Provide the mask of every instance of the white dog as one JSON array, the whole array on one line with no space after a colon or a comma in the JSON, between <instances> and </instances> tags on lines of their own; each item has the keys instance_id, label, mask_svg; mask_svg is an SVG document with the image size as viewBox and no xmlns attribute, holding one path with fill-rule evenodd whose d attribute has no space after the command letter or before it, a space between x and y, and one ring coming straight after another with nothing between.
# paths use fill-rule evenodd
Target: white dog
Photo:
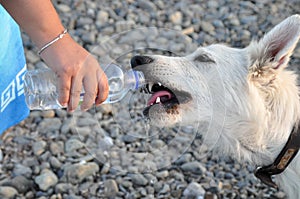
<instances>
[{"instance_id":1,"label":"white dog","mask_svg":"<svg viewBox=\"0 0 300 199\"><path fill-rule=\"evenodd\" d=\"M253 42L247 47L243 49L238 49L216 44L199 48L193 53L185 57L170 57L158 55L152 56L134 56L130 62L135 69L143 71L149 83L147 90L152 95L144 112L152 124L162 126L170 126L178 123L186 125L194 125L201 121L207 122L208 128L204 141L209 145L213 145L215 150L226 154L249 162L254 165L264 167L256 171L256 176L269 185L276 187L276 184L272 182L270 176L276 173L276 181L286 192L291 199L300 198L300 155L298 151L300 143L299 134L297 130L300 117L300 104L297 83L297 75L293 72L286 70L289 59L300 37L300 15L295 15L286 19L269 32L258 42ZM289 144L285 146L289 139Z\"/></svg>"}]
</instances>

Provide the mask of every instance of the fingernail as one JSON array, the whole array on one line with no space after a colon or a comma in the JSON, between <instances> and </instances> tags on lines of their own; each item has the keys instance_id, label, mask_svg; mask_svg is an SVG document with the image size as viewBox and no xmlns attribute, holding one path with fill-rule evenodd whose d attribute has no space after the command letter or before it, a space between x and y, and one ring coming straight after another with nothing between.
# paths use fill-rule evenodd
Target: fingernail
<instances>
[{"instance_id":1,"label":"fingernail","mask_svg":"<svg viewBox=\"0 0 300 199\"><path fill-rule=\"evenodd\" d=\"M67 103L65 103L61 104L61 106L65 108L69 105Z\"/></svg>"}]
</instances>

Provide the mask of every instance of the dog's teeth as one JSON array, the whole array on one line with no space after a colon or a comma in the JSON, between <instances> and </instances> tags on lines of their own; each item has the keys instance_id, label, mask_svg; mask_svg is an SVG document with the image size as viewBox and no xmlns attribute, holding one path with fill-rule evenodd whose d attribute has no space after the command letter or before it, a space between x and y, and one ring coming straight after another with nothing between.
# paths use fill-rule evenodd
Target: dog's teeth
<instances>
[{"instance_id":1,"label":"dog's teeth","mask_svg":"<svg viewBox=\"0 0 300 199\"><path fill-rule=\"evenodd\" d=\"M156 102L156 103L160 103L161 102L160 97L157 97Z\"/></svg>"},{"instance_id":2,"label":"dog's teeth","mask_svg":"<svg viewBox=\"0 0 300 199\"><path fill-rule=\"evenodd\" d=\"M150 93L152 90L152 88L154 84L153 83L149 83L148 85L148 89Z\"/></svg>"},{"instance_id":3,"label":"dog's teeth","mask_svg":"<svg viewBox=\"0 0 300 199\"><path fill-rule=\"evenodd\" d=\"M158 84L159 86L163 86L162 85L159 81Z\"/></svg>"}]
</instances>

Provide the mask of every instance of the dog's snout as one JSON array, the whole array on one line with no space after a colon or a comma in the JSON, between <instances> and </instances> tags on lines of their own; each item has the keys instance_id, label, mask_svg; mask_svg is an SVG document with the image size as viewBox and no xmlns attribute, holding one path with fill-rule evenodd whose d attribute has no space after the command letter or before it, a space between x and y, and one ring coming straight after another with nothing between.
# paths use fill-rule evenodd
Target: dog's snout
<instances>
[{"instance_id":1,"label":"dog's snout","mask_svg":"<svg viewBox=\"0 0 300 199\"><path fill-rule=\"evenodd\" d=\"M131 64L132 68L142 65L147 64L149 64L154 61L153 60L151 57L147 56L134 56L131 60Z\"/></svg>"}]
</instances>

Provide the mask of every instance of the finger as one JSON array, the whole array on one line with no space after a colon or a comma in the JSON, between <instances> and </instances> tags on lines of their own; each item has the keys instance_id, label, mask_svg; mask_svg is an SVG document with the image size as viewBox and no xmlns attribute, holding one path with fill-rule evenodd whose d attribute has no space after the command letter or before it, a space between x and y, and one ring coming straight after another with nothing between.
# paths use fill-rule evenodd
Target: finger
<instances>
[{"instance_id":1,"label":"finger","mask_svg":"<svg viewBox=\"0 0 300 199\"><path fill-rule=\"evenodd\" d=\"M62 75L57 74L58 82L58 88L59 102L63 107L67 107L68 105L70 92L71 84L71 78L70 76Z\"/></svg>"},{"instance_id":2,"label":"finger","mask_svg":"<svg viewBox=\"0 0 300 199\"><path fill-rule=\"evenodd\" d=\"M82 77L78 75L74 77L72 77L71 89L70 92L70 96L68 106L68 110L69 112L73 112L76 109L79 104L80 99L80 95L82 91Z\"/></svg>"},{"instance_id":3,"label":"finger","mask_svg":"<svg viewBox=\"0 0 300 199\"><path fill-rule=\"evenodd\" d=\"M109 87L107 77L104 72L100 69L97 74L98 78L98 87L97 98L95 102L96 105L99 105L107 99L109 91Z\"/></svg>"},{"instance_id":4,"label":"finger","mask_svg":"<svg viewBox=\"0 0 300 199\"><path fill-rule=\"evenodd\" d=\"M85 77L83 80L84 90L84 96L83 101L81 105L81 110L85 111L89 109L94 104L96 96L97 96L97 88L98 88L97 84L97 80L96 75L92 75L88 77Z\"/></svg>"}]
</instances>

